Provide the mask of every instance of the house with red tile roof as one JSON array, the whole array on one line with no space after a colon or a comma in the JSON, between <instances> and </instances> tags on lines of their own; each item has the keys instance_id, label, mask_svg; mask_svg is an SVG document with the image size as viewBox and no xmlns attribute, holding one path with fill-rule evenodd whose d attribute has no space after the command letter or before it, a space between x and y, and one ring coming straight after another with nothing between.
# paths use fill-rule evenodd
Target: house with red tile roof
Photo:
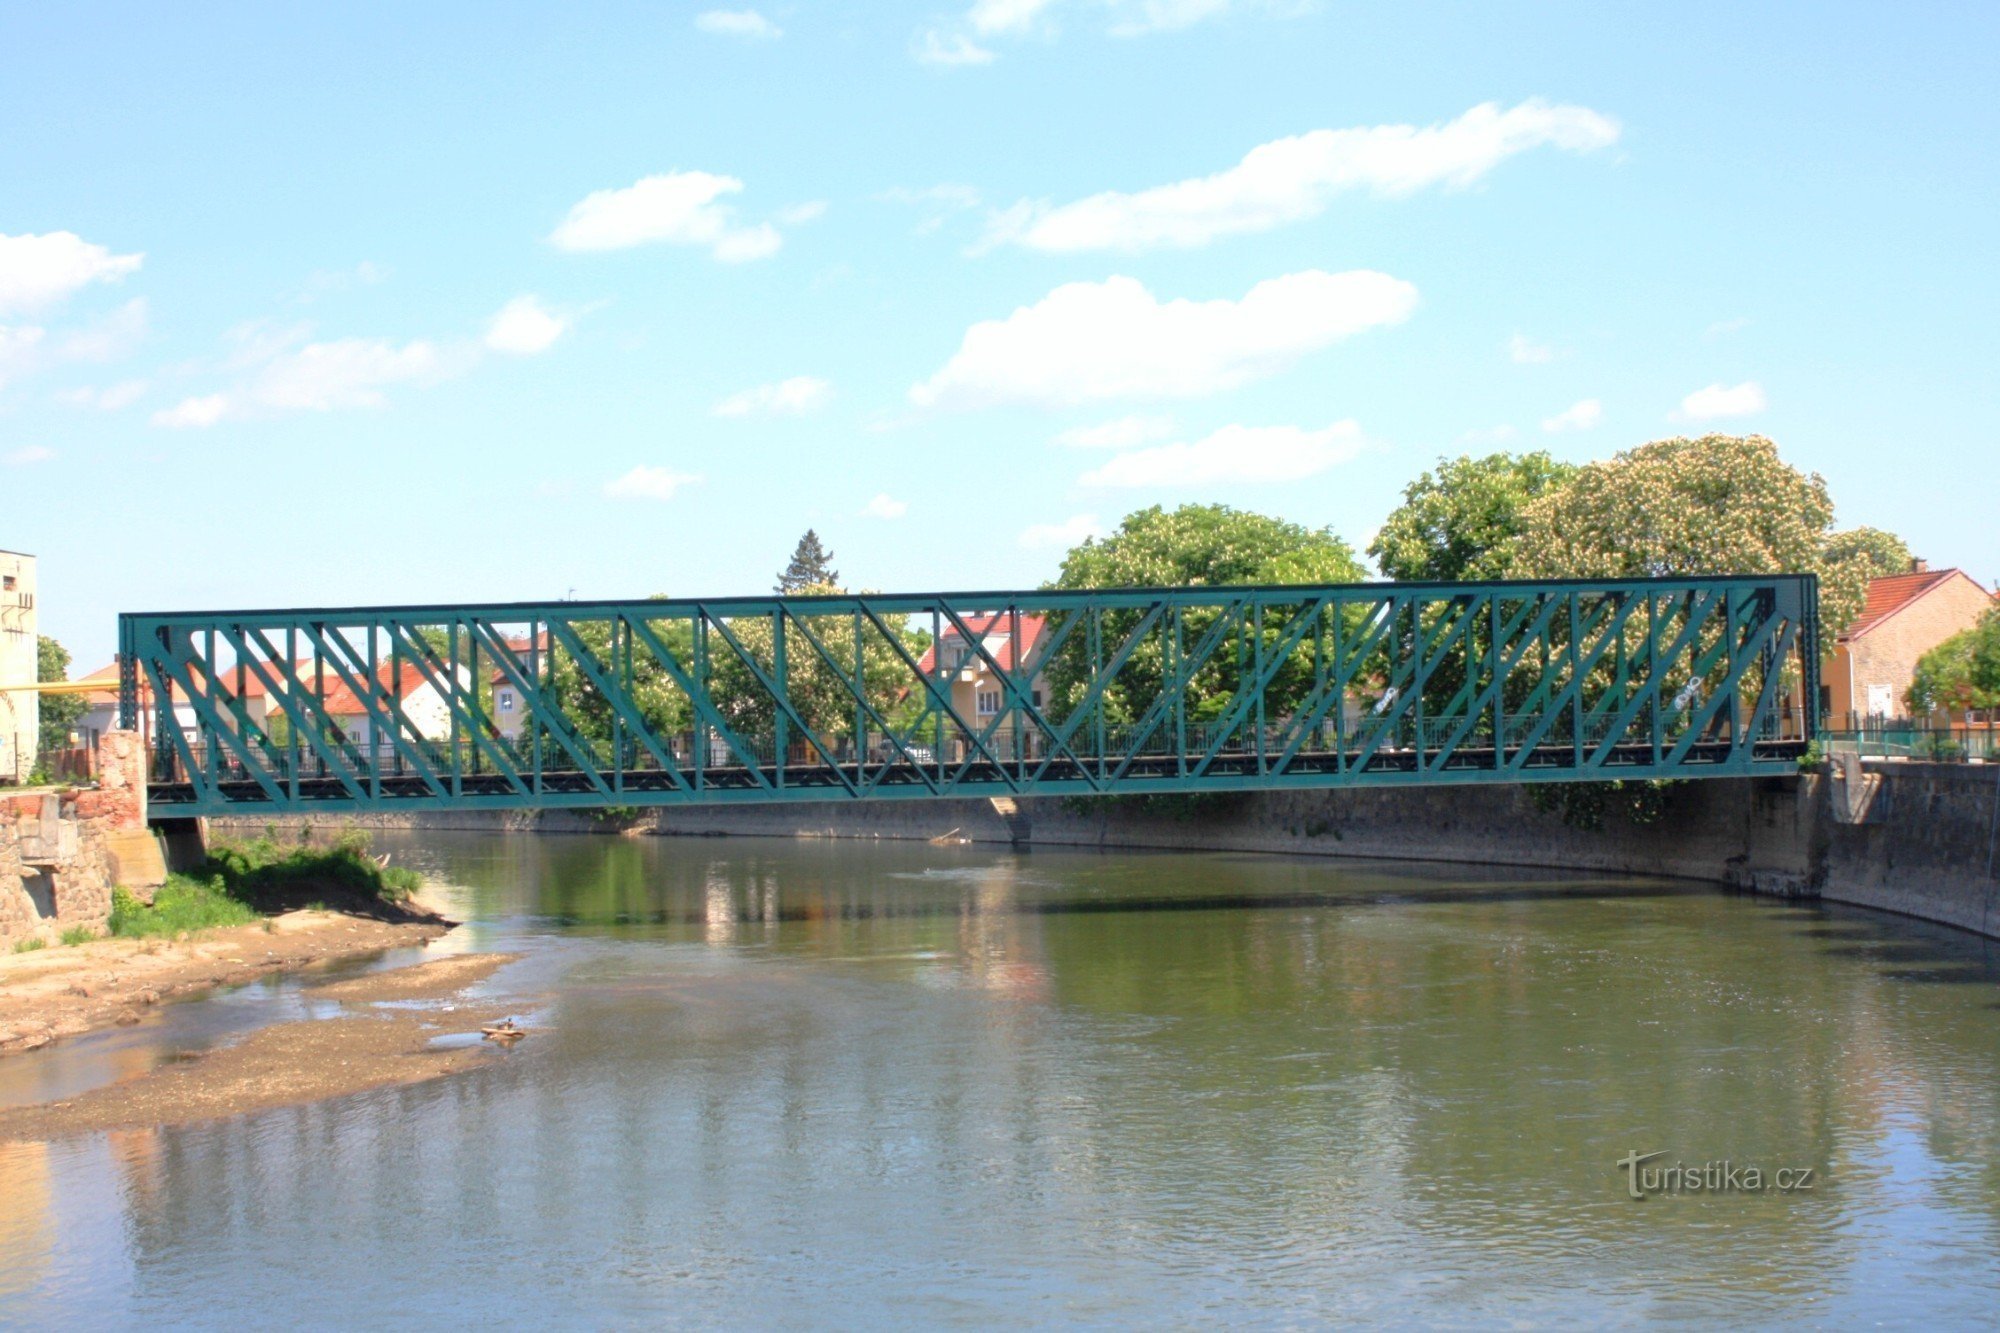
<instances>
[{"instance_id":1,"label":"house with red tile roof","mask_svg":"<svg viewBox=\"0 0 2000 1333\"><path fill-rule=\"evenodd\" d=\"M1994 603L1994 595L1960 569L1929 570L1920 560L1910 572L1870 580L1863 609L1853 624L1838 635L1823 675L1822 702L1827 723L1836 729L1848 727L1867 717L1896 717L1908 714L1905 696L1912 683L1918 658L1947 639L1973 626Z\"/></svg>"},{"instance_id":2,"label":"house with red tile roof","mask_svg":"<svg viewBox=\"0 0 2000 1333\"><path fill-rule=\"evenodd\" d=\"M405 716L419 735L432 741L450 737L450 710L440 692L414 664L382 662L374 669L383 696L395 694ZM369 709L329 661L321 670L312 658L292 663L291 672L310 694L317 694L326 713L347 738L365 747L374 743L375 730ZM104 685L82 696L88 706L76 725L79 743L93 747L105 732L118 726L119 665L114 661L78 680ZM239 692L245 713L254 725L272 735L282 735L285 712L254 669L246 665L240 673L232 668L217 672L221 693ZM197 733L196 710L175 691L174 714L183 731L191 737ZM148 683L140 681L142 733L150 733L155 712ZM379 745L386 750L392 745L385 731Z\"/></svg>"},{"instance_id":3,"label":"house with red tile roof","mask_svg":"<svg viewBox=\"0 0 2000 1333\"><path fill-rule=\"evenodd\" d=\"M946 624L939 637L923 654L918 664L927 675L936 673L938 662L949 675L952 707L973 727L986 726L1004 708L1004 688L995 667L1017 677L1023 669L1030 675L1027 684L1031 704L1039 708L1047 702L1047 685L1042 673L1047 627L1045 617L1024 613L1017 615L998 611L960 616L973 637L970 641L953 626Z\"/></svg>"}]
</instances>

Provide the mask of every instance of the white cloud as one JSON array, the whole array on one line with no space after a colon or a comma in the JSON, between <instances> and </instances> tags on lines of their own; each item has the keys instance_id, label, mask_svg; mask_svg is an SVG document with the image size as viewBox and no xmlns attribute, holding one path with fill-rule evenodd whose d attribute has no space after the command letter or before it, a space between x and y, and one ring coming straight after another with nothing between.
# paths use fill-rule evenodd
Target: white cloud
<instances>
[{"instance_id":1,"label":"white cloud","mask_svg":"<svg viewBox=\"0 0 2000 1333\"><path fill-rule=\"evenodd\" d=\"M1129 415L1092 426L1070 428L1058 434L1053 441L1065 447L1099 449L1124 449L1167 437L1174 429L1173 418L1165 416Z\"/></svg>"},{"instance_id":2,"label":"white cloud","mask_svg":"<svg viewBox=\"0 0 2000 1333\"><path fill-rule=\"evenodd\" d=\"M976 0L966 15L967 22L977 32L985 36L1026 33L1038 27L1045 12L1053 7L1057 0Z\"/></svg>"},{"instance_id":3,"label":"white cloud","mask_svg":"<svg viewBox=\"0 0 2000 1333\"><path fill-rule=\"evenodd\" d=\"M522 295L507 302L489 323L484 339L485 345L491 350L514 355L534 355L547 350L570 328L571 320L546 310L534 295Z\"/></svg>"},{"instance_id":4,"label":"white cloud","mask_svg":"<svg viewBox=\"0 0 2000 1333\"><path fill-rule=\"evenodd\" d=\"M387 339L348 338L308 344L269 363L253 385L252 394L258 404L279 410L324 411L348 408L377 408L386 402L382 389L393 384L436 380L448 372L447 357L437 344L419 339L399 346Z\"/></svg>"},{"instance_id":5,"label":"white cloud","mask_svg":"<svg viewBox=\"0 0 2000 1333\"><path fill-rule=\"evenodd\" d=\"M549 238L558 248L569 251L598 251L624 249L652 242L707 247L717 259L734 262L765 257L780 248L782 236L767 223L745 228L735 225L733 207L719 201L744 189L742 180L700 171L666 173L643 178L630 187L595 191L574 205Z\"/></svg>"},{"instance_id":6,"label":"white cloud","mask_svg":"<svg viewBox=\"0 0 2000 1333\"><path fill-rule=\"evenodd\" d=\"M80 387L59 392L56 396L59 401L77 407L102 411L117 411L129 406L142 397L149 387L146 380L128 380L104 388Z\"/></svg>"},{"instance_id":7,"label":"white cloud","mask_svg":"<svg viewBox=\"0 0 2000 1333\"><path fill-rule=\"evenodd\" d=\"M1197 441L1174 443L1120 454L1080 478L1081 485L1110 488L1194 486L1233 482L1293 482L1325 471L1353 459L1367 443L1356 422L1344 419L1318 431L1292 426L1255 427L1231 424Z\"/></svg>"},{"instance_id":8,"label":"white cloud","mask_svg":"<svg viewBox=\"0 0 2000 1333\"><path fill-rule=\"evenodd\" d=\"M876 197L886 202L915 206L921 211L915 231L920 235L933 233L955 214L977 208L981 202L980 191L968 185L947 183L923 188L895 187Z\"/></svg>"},{"instance_id":9,"label":"white cloud","mask_svg":"<svg viewBox=\"0 0 2000 1333\"><path fill-rule=\"evenodd\" d=\"M149 307L144 298L136 298L121 305L106 315L65 336L57 348L61 359L103 362L118 359L132 352L145 337Z\"/></svg>"},{"instance_id":10,"label":"white cloud","mask_svg":"<svg viewBox=\"0 0 2000 1333\"><path fill-rule=\"evenodd\" d=\"M50 330L39 325L0 325L0 388L12 380L23 379L65 362L85 361L98 362L110 361L128 354L144 336L146 321L146 302L136 298L91 322L52 338Z\"/></svg>"},{"instance_id":11,"label":"white cloud","mask_svg":"<svg viewBox=\"0 0 2000 1333\"><path fill-rule=\"evenodd\" d=\"M41 326L0 326L0 388L10 380L23 376L39 366L46 331Z\"/></svg>"},{"instance_id":12,"label":"white cloud","mask_svg":"<svg viewBox=\"0 0 2000 1333\"><path fill-rule=\"evenodd\" d=\"M1516 364L1542 364L1554 360L1555 352L1549 345L1535 343L1521 333L1515 333L1509 340L1507 346L1510 359Z\"/></svg>"},{"instance_id":13,"label":"white cloud","mask_svg":"<svg viewBox=\"0 0 2000 1333\"><path fill-rule=\"evenodd\" d=\"M811 376L797 376L778 382L759 386L733 394L719 401L712 410L713 415L724 417L745 417L755 415L801 415L824 406L831 394L831 382Z\"/></svg>"},{"instance_id":14,"label":"white cloud","mask_svg":"<svg viewBox=\"0 0 2000 1333\"><path fill-rule=\"evenodd\" d=\"M927 30L913 49L913 54L919 63L943 67L977 66L991 63L995 58L994 52L978 45L964 34L944 34L934 30Z\"/></svg>"},{"instance_id":15,"label":"white cloud","mask_svg":"<svg viewBox=\"0 0 2000 1333\"><path fill-rule=\"evenodd\" d=\"M5 455L5 462L10 466L27 466L52 460L56 457L55 452L45 446L37 445L29 445L14 450Z\"/></svg>"},{"instance_id":16,"label":"white cloud","mask_svg":"<svg viewBox=\"0 0 2000 1333\"><path fill-rule=\"evenodd\" d=\"M1152 249L1199 247L1223 236L1262 232L1319 215L1339 193L1363 189L1384 197L1400 197L1430 186L1464 188L1473 185L1509 157L1547 144L1580 153L1613 144L1621 131L1616 121L1588 108L1531 99L1505 111L1492 102L1476 106L1450 122L1421 129L1408 124L1316 131L1259 145L1227 171L1132 193L1109 191L1060 206L1045 200L1022 202L994 217L985 242L1062 253L1106 250L1133 253Z\"/></svg>"},{"instance_id":17,"label":"white cloud","mask_svg":"<svg viewBox=\"0 0 2000 1333\"><path fill-rule=\"evenodd\" d=\"M1543 420L1541 424L1544 431L1555 432L1590 429L1598 424L1602 416L1602 405L1598 399L1584 399L1552 417Z\"/></svg>"},{"instance_id":18,"label":"white cloud","mask_svg":"<svg viewBox=\"0 0 2000 1333\"><path fill-rule=\"evenodd\" d=\"M1463 433L1459 438L1459 443L1474 444L1489 444L1505 442L1514 438L1517 433L1515 428L1511 425L1503 423L1492 427L1471 429Z\"/></svg>"},{"instance_id":19,"label":"white cloud","mask_svg":"<svg viewBox=\"0 0 2000 1333\"><path fill-rule=\"evenodd\" d=\"M696 27L706 33L759 40L775 39L782 36L782 29L754 9L738 10L709 10L698 14L694 21Z\"/></svg>"},{"instance_id":20,"label":"white cloud","mask_svg":"<svg viewBox=\"0 0 2000 1333\"><path fill-rule=\"evenodd\" d=\"M1727 386L1717 383L1691 393L1683 399L1677 415L1682 419L1697 421L1754 414L1765 409L1769 404L1764 390L1758 382L1747 381L1734 386Z\"/></svg>"},{"instance_id":21,"label":"white cloud","mask_svg":"<svg viewBox=\"0 0 2000 1333\"><path fill-rule=\"evenodd\" d=\"M982 38L1016 38L1054 35L1058 29L1054 19L1058 10L1087 10L1104 16L1106 32L1117 38L1184 28L1202 20L1240 11L1259 10L1282 16L1295 15L1311 7L1314 0L1084 0L974 0L968 10L950 27L967 29ZM925 35L925 44L915 50L921 60L929 48L936 45L966 46L979 53L976 64L992 60L992 53L972 45L965 33L934 30ZM953 63L976 63L964 59Z\"/></svg>"},{"instance_id":22,"label":"white cloud","mask_svg":"<svg viewBox=\"0 0 2000 1333\"><path fill-rule=\"evenodd\" d=\"M383 407L387 400L383 390L396 384L437 382L470 366L470 355L422 339L399 345L387 339L348 338L308 344L271 356L248 382L231 391L190 398L152 415L153 425L178 428L211 426L223 420L305 411L315 412Z\"/></svg>"},{"instance_id":23,"label":"white cloud","mask_svg":"<svg viewBox=\"0 0 2000 1333\"><path fill-rule=\"evenodd\" d=\"M172 407L155 411L150 419L152 425L165 428L205 428L219 423L231 410L231 401L228 395L219 393L198 397L189 397Z\"/></svg>"},{"instance_id":24,"label":"white cloud","mask_svg":"<svg viewBox=\"0 0 2000 1333\"><path fill-rule=\"evenodd\" d=\"M779 221L787 225L803 225L817 220L826 214L828 206L824 200L815 200L787 206L779 210L777 217Z\"/></svg>"},{"instance_id":25,"label":"white cloud","mask_svg":"<svg viewBox=\"0 0 2000 1333\"><path fill-rule=\"evenodd\" d=\"M72 232L60 231L46 234L0 235L0 314L36 310L55 305L83 287L95 282L116 282L140 268L144 254L114 255L104 246L87 242Z\"/></svg>"},{"instance_id":26,"label":"white cloud","mask_svg":"<svg viewBox=\"0 0 2000 1333\"><path fill-rule=\"evenodd\" d=\"M1231 0L1106 0L1115 17L1109 31L1115 37L1129 37L1154 32L1179 30L1205 19L1226 14L1234 7ZM1304 6L1266 5L1265 8L1295 11Z\"/></svg>"},{"instance_id":27,"label":"white cloud","mask_svg":"<svg viewBox=\"0 0 2000 1333\"><path fill-rule=\"evenodd\" d=\"M1749 326L1753 321L1749 318L1741 316L1712 322L1705 330L1703 336L1712 338L1727 335Z\"/></svg>"},{"instance_id":28,"label":"white cloud","mask_svg":"<svg viewBox=\"0 0 2000 1333\"><path fill-rule=\"evenodd\" d=\"M1034 305L1019 308L1005 319L983 321L969 328L957 353L931 379L910 389L909 398L920 407L976 408L1013 402L1063 407L1110 399L1195 397L1227 389L1280 372L1300 357L1367 328L1403 322L1418 303L1415 286L1385 274L1364 269L1336 274L1309 270L1259 282L1241 300L1159 301L1136 279L1121 276L1060 286Z\"/></svg>"},{"instance_id":29,"label":"white cloud","mask_svg":"<svg viewBox=\"0 0 2000 1333\"><path fill-rule=\"evenodd\" d=\"M901 518L908 512L908 502L894 499L886 493L878 493L860 511L862 516L890 520Z\"/></svg>"},{"instance_id":30,"label":"white cloud","mask_svg":"<svg viewBox=\"0 0 2000 1333\"><path fill-rule=\"evenodd\" d=\"M372 261L362 261L347 270L317 270L308 275L295 298L301 304L309 303L323 296L344 291L356 286L371 286L383 281L388 275L387 267Z\"/></svg>"},{"instance_id":31,"label":"white cloud","mask_svg":"<svg viewBox=\"0 0 2000 1333\"><path fill-rule=\"evenodd\" d=\"M1066 549L1081 543L1085 539L1104 535L1104 529L1095 515L1086 513L1076 515L1060 522L1031 525L1019 535L1018 542L1023 548L1036 549L1058 547Z\"/></svg>"},{"instance_id":32,"label":"white cloud","mask_svg":"<svg viewBox=\"0 0 2000 1333\"><path fill-rule=\"evenodd\" d=\"M681 487L699 483L702 479L699 475L678 473L664 467L639 465L604 486L604 493L607 497L619 499L671 500Z\"/></svg>"}]
</instances>

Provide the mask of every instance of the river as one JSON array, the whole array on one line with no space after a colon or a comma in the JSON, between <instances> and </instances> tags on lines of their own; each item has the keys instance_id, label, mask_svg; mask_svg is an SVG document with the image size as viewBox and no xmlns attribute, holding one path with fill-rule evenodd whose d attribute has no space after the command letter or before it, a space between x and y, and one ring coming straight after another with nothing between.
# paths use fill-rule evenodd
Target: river
<instances>
[{"instance_id":1,"label":"river","mask_svg":"<svg viewBox=\"0 0 2000 1333\"><path fill-rule=\"evenodd\" d=\"M887 843L393 834L377 844L429 872L464 925L442 947L523 950L481 993L515 997L533 1036L472 1074L193 1127L0 1147L0 1322L49 1326L724 1324L739 1326L1373 1322L1531 1325L1723 1319L1819 1324L1988 1322L2000 1297L2000 968L1991 945L1940 928L1663 882L1233 855L1032 852ZM174 1006L157 1021L0 1063L0 1103L79 1089L313 1007L288 980Z\"/></svg>"}]
</instances>

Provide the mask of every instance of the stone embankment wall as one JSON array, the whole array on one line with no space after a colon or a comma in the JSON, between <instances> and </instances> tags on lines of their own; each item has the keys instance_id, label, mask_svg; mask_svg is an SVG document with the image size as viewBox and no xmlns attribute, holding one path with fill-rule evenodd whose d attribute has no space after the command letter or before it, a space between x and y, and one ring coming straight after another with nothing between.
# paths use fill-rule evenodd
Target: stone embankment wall
<instances>
[{"instance_id":1,"label":"stone embankment wall","mask_svg":"<svg viewBox=\"0 0 2000 1333\"><path fill-rule=\"evenodd\" d=\"M1125 801L1022 800L1012 822L982 799L738 805L650 811L631 826L596 822L574 812L379 816L355 821L370 827L756 836L927 839L953 835L979 842L1052 846L1240 851L1570 869L1681 877L1785 896L1813 897L1893 911L2000 937L2000 879L1996 879L1996 841L2000 841L2000 765L1868 764L1868 799L1851 799L1839 770L1779 778L1689 782L1670 789L1663 819L1639 826L1612 815L1600 829L1578 829L1537 807L1528 789L1500 784L1243 794L1205 803L1183 818ZM261 830L259 822L217 827L238 836Z\"/></svg>"},{"instance_id":2,"label":"stone embankment wall","mask_svg":"<svg viewBox=\"0 0 2000 1333\"><path fill-rule=\"evenodd\" d=\"M111 888L123 884L144 890L156 885L159 879L142 863L158 857L133 856L133 841L146 843L142 755L136 734L115 731L102 738L99 753L100 778L97 787L0 794L0 947L9 947L33 935L52 941L63 929L79 925L102 927L111 909Z\"/></svg>"}]
</instances>

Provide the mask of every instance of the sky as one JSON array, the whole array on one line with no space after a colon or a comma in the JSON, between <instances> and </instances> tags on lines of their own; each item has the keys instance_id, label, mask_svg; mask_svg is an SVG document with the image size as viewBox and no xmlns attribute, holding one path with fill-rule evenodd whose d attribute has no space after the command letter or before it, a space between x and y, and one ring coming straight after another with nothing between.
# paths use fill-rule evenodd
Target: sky
<instances>
[{"instance_id":1,"label":"sky","mask_svg":"<svg viewBox=\"0 0 2000 1333\"><path fill-rule=\"evenodd\" d=\"M1053 576L1068 545L1147 505L1223 501L1367 541L1409 481L1442 456L1535 448L1583 462L1676 434L1760 432L1832 487L1840 524L1893 528L1934 564L2000 577L1993 497L2000 113L1989 70L2000 18L1993 4L1368 4L1315 0L963 0L942 4L54 5L0 1L0 546L41 556L41 623L91 668L111 655L118 611L763 593L807 526L820 532L847 586L902 591L1031 587Z\"/></svg>"}]
</instances>

